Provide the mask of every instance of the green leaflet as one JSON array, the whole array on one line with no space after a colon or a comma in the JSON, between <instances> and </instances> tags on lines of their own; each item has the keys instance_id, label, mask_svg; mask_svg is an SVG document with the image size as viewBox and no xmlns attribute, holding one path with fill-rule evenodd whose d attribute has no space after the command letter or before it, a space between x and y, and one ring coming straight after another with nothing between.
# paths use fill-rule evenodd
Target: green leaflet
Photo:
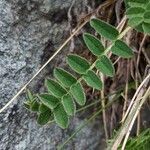
<instances>
[{"instance_id":1,"label":"green leaflet","mask_svg":"<svg viewBox=\"0 0 150 150\"><path fill-rule=\"evenodd\" d=\"M60 104L53 110L54 118L54 119L58 125L59 126L64 129L68 127L69 120L68 116L63 107L62 104Z\"/></svg>"},{"instance_id":2,"label":"green leaflet","mask_svg":"<svg viewBox=\"0 0 150 150\"><path fill-rule=\"evenodd\" d=\"M28 110L30 110L30 101L26 101L25 103L24 101L24 107Z\"/></svg>"},{"instance_id":3,"label":"green leaflet","mask_svg":"<svg viewBox=\"0 0 150 150\"><path fill-rule=\"evenodd\" d=\"M86 59L81 57L77 55L70 54L69 56L68 54L67 61L68 65L75 71L80 74L85 74L86 72L90 67L90 65Z\"/></svg>"},{"instance_id":4,"label":"green leaflet","mask_svg":"<svg viewBox=\"0 0 150 150\"><path fill-rule=\"evenodd\" d=\"M126 12L127 17L130 18L139 17L143 17L144 15L145 9L144 9L140 7L130 7L132 8L128 8Z\"/></svg>"},{"instance_id":5,"label":"green leaflet","mask_svg":"<svg viewBox=\"0 0 150 150\"><path fill-rule=\"evenodd\" d=\"M150 9L150 1L146 6L146 10L149 11Z\"/></svg>"},{"instance_id":6,"label":"green leaflet","mask_svg":"<svg viewBox=\"0 0 150 150\"><path fill-rule=\"evenodd\" d=\"M83 79L85 80L87 84L93 88L98 89L98 90L102 89L102 83L100 79L93 71L90 70L86 73L88 74L83 75Z\"/></svg>"},{"instance_id":7,"label":"green leaflet","mask_svg":"<svg viewBox=\"0 0 150 150\"><path fill-rule=\"evenodd\" d=\"M35 98L34 97L32 93L28 88L27 90L27 97L29 101L31 101Z\"/></svg>"},{"instance_id":8,"label":"green leaflet","mask_svg":"<svg viewBox=\"0 0 150 150\"><path fill-rule=\"evenodd\" d=\"M104 37L110 40L116 40L119 34L118 30L114 29L116 28L114 27L111 25L110 25L103 21L97 19L93 19L90 21L90 25L100 34Z\"/></svg>"},{"instance_id":9,"label":"green leaflet","mask_svg":"<svg viewBox=\"0 0 150 150\"><path fill-rule=\"evenodd\" d=\"M83 38L85 42L85 43L90 51L94 54L94 55L99 56L104 52L104 48L102 44L97 38L90 34L86 33L84 33Z\"/></svg>"},{"instance_id":10,"label":"green leaflet","mask_svg":"<svg viewBox=\"0 0 150 150\"><path fill-rule=\"evenodd\" d=\"M42 113L50 110L51 109L46 106L46 104L45 106L42 102L39 107L39 112L41 112Z\"/></svg>"},{"instance_id":11,"label":"green leaflet","mask_svg":"<svg viewBox=\"0 0 150 150\"><path fill-rule=\"evenodd\" d=\"M68 94L64 96L63 96L62 100L62 104L67 114L71 116L75 114L76 108L76 106L72 97Z\"/></svg>"},{"instance_id":12,"label":"green leaflet","mask_svg":"<svg viewBox=\"0 0 150 150\"><path fill-rule=\"evenodd\" d=\"M41 94L39 95L38 96L38 97L42 103L48 107L48 108L53 109L57 106L60 101L60 100L53 96L54 95L46 94Z\"/></svg>"},{"instance_id":13,"label":"green leaflet","mask_svg":"<svg viewBox=\"0 0 150 150\"><path fill-rule=\"evenodd\" d=\"M144 32L142 25L144 23L142 23L140 24L134 28L139 32Z\"/></svg>"},{"instance_id":14,"label":"green leaflet","mask_svg":"<svg viewBox=\"0 0 150 150\"><path fill-rule=\"evenodd\" d=\"M60 68L56 68L55 70L54 68L54 76L64 87L68 87L69 89L69 87L77 82L76 78L72 75L66 71Z\"/></svg>"},{"instance_id":15,"label":"green leaflet","mask_svg":"<svg viewBox=\"0 0 150 150\"><path fill-rule=\"evenodd\" d=\"M149 1L150 0L126 0L129 6L132 7L141 7L145 8L147 4Z\"/></svg>"},{"instance_id":16,"label":"green leaflet","mask_svg":"<svg viewBox=\"0 0 150 150\"><path fill-rule=\"evenodd\" d=\"M103 74L108 76L113 77L115 73L115 70L113 65L110 59L108 58L104 55L102 56L101 56L99 60L97 60L96 64L96 68L102 72Z\"/></svg>"},{"instance_id":17,"label":"green leaflet","mask_svg":"<svg viewBox=\"0 0 150 150\"><path fill-rule=\"evenodd\" d=\"M39 112L39 102L38 102L35 100L34 100L31 105L30 107L31 111L37 112L38 110Z\"/></svg>"},{"instance_id":18,"label":"green leaflet","mask_svg":"<svg viewBox=\"0 0 150 150\"><path fill-rule=\"evenodd\" d=\"M111 51L115 54L121 57L125 58L129 58L133 56L133 51L126 45L127 44L120 40L117 40L114 45L113 47L112 45Z\"/></svg>"},{"instance_id":19,"label":"green leaflet","mask_svg":"<svg viewBox=\"0 0 150 150\"><path fill-rule=\"evenodd\" d=\"M146 23L143 23L142 26L145 33L150 34L150 24Z\"/></svg>"},{"instance_id":20,"label":"green leaflet","mask_svg":"<svg viewBox=\"0 0 150 150\"><path fill-rule=\"evenodd\" d=\"M38 114L37 123L41 125L45 125L47 123L52 120L52 115L50 110L48 111L44 111L46 112L40 113Z\"/></svg>"},{"instance_id":21,"label":"green leaflet","mask_svg":"<svg viewBox=\"0 0 150 150\"><path fill-rule=\"evenodd\" d=\"M145 12L144 17L144 21L145 23L149 23L150 25L150 11L146 11L148 12Z\"/></svg>"},{"instance_id":22,"label":"green leaflet","mask_svg":"<svg viewBox=\"0 0 150 150\"><path fill-rule=\"evenodd\" d=\"M27 90L27 100L28 101L24 102L24 107L29 110L32 111L36 112L37 111L38 111L39 104L36 100L36 98L28 88Z\"/></svg>"},{"instance_id":23,"label":"green leaflet","mask_svg":"<svg viewBox=\"0 0 150 150\"><path fill-rule=\"evenodd\" d=\"M143 22L143 17L134 17L136 18L129 19L128 24L128 25L132 27L136 27L137 26Z\"/></svg>"},{"instance_id":24,"label":"green leaflet","mask_svg":"<svg viewBox=\"0 0 150 150\"><path fill-rule=\"evenodd\" d=\"M81 83L77 83L72 86L71 87L70 91L76 101L79 105L84 105L86 101L85 94L82 86Z\"/></svg>"},{"instance_id":25,"label":"green leaflet","mask_svg":"<svg viewBox=\"0 0 150 150\"><path fill-rule=\"evenodd\" d=\"M48 78L45 82L45 84L49 92L53 95L59 98L61 98L65 93L66 95L66 90L57 82L53 80L49 79Z\"/></svg>"}]
</instances>

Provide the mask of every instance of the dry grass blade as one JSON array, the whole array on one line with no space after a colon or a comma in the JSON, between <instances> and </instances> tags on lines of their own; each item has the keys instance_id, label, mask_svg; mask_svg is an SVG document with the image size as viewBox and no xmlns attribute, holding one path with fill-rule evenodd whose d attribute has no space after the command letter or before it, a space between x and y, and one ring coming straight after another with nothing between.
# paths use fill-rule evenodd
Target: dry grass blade
<instances>
[{"instance_id":1,"label":"dry grass blade","mask_svg":"<svg viewBox=\"0 0 150 150\"><path fill-rule=\"evenodd\" d=\"M131 122L128 127L128 130L125 137L121 150L124 150L125 148L125 146L127 142L129 136L132 128L137 117L138 113L139 113L142 106L147 99L150 94L150 87L149 87L142 98L142 99L139 104L138 103L136 107L133 106L133 107L132 111L136 110L134 115L131 121ZM136 106L136 103L135 104Z\"/></svg>"},{"instance_id":2,"label":"dry grass blade","mask_svg":"<svg viewBox=\"0 0 150 150\"><path fill-rule=\"evenodd\" d=\"M123 145L125 145L129 135L134 122L143 104L150 93L150 86L146 92L145 91L146 88L144 87L148 86L148 85L150 78L150 74L147 75L147 76L140 85L135 94L133 97L135 101L132 102L132 105L131 105L129 110L127 110L125 120L122 126L118 132L118 133L115 138L114 138L110 144L107 149L110 150L117 150L118 147L122 141L126 133L126 135L127 135L125 140L125 144ZM124 146L123 147L124 149Z\"/></svg>"},{"instance_id":3,"label":"dry grass blade","mask_svg":"<svg viewBox=\"0 0 150 150\"><path fill-rule=\"evenodd\" d=\"M136 91L136 92L133 97L127 110L122 120L121 121L121 122L125 122L124 121L129 113L130 110L134 102L134 101L136 98L138 94L142 88L145 83L146 81L147 83L147 81L150 77L150 73L143 81L140 85Z\"/></svg>"}]
</instances>

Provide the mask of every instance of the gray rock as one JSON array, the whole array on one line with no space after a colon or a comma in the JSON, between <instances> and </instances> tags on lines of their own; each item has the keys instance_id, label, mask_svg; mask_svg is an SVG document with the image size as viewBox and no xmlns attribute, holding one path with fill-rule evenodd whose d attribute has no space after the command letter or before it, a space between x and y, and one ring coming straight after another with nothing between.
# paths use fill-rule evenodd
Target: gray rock
<instances>
[{"instance_id":1,"label":"gray rock","mask_svg":"<svg viewBox=\"0 0 150 150\"><path fill-rule=\"evenodd\" d=\"M47 59L51 56L55 49L59 47L68 36L70 27L68 22L67 13L72 1L72 0L6 0L1 0L0 3L0 107L4 106L33 75ZM65 130L62 130L54 124L42 127L36 124L36 116L27 111L23 106L23 102L25 99L25 94L22 94L7 110L0 115L0 150L47 150L56 149L57 145L65 141L83 121L83 120L76 117L72 120L69 129ZM85 127L67 146L66 149L95 149L99 146L102 135L103 135L100 129L96 127L97 122L93 122ZM53 67L57 65L65 66L64 57L69 51L69 46L64 49L62 53L57 56L55 60L51 62L48 66L29 86L37 92L42 90L44 77L51 74ZM74 15L72 22L75 21L80 14L86 13L89 8L94 6L89 5L88 1L77 1L74 5L72 11L72 15Z\"/></svg>"}]
</instances>

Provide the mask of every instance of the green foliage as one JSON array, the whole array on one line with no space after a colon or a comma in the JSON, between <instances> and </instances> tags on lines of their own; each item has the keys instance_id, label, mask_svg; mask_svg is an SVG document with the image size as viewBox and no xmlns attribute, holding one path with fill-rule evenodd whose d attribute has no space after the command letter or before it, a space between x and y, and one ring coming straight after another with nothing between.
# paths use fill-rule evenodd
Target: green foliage
<instances>
[{"instance_id":1,"label":"green foliage","mask_svg":"<svg viewBox=\"0 0 150 150\"><path fill-rule=\"evenodd\" d=\"M149 7L149 11L145 12L144 17L144 22L146 23L150 23L150 9Z\"/></svg>"},{"instance_id":2,"label":"green foliage","mask_svg":"<svg viewBox=\"0 0 150 150\"><path fill-rule=\"evenodd\" d=\"M24 107L28 110L30 110L30 105L29 101L25 101L27 102L24 102Z\"/></svg>"},{"instance_id":3,"label":"green foliage","mask_svg":"<svg viewBox=\"0 0 150 150\"><path fill-rule=\"evenodd\" d=\"M83 38L88 48L94 55L99 56L103 53L105 49L104 48L101 42L94 36L90 34L86 33L84 33Z\"/></svg>"},{"instance_id":4,"label":"green foliage","mask_svg":"<svg viewBox=\"0 0 150 150\"><path fill-rule=\"evenodd\" d=\"M35 96L34 96L30 90L27 90L27 101L25 102L24 103L25 108L31 111L36 112L38 111L40 105L38 101L37 101Z\"/></svg>"},{"instance_id":5,"label":"green foliage","mask_svg":"<svg viewBox=\"0 0 150 150\"><path fill-rule=\"evenodd\" d=\"M103 21L96 19L92 19L90 22L91 26L101 35L106 38L110 40L116 40L119 34L118 30L111 25L110 25Z\"/></svg>"},{"instance_id":6,"label":"green foliage","mask_svg":"<svg viewBox=\"0 0 150 150\"><path fill-rule=\"evenodd\" d=\"M134 26L139 26L143 21L143 17L135 17L133 18L128 20L128 24L131 26L136 27Z\"/></svg>"},{"instance_id":7,"label":"green foliage","mask_svg":"<svg viewBox=\"0 0 150 150\"><path fill-rule=\"evenodd\" d=\"M52 121L52 115L50 110L49 110L42 112L38 114L37 123L41 125L44 125L51 121Z\"/></svg>"},{"instance_id":8,"label":"green foliage","mask_svg":"<svg viewBox=\"0 0 150 150\"><path fill-rule=\"evenodd\" d=\"M85 96L85 94L82 86L81 83L77 83L73 85L72 86L70 90L71 93L78 104L82 106L83 105L84 105L86 101Z\"/></svg>"},{"instance_id":9,"label":"green foliage","mask_svg":"<svg viewBox=\"0 0 150 150\"><path fill-rule=\"evenodd\" d=\"M63 106L67 114L71 116L75 114L76 110L76 106L73 99L71 95L67 94L68 95L63 96L62 101Z\"/></svg>"},{"instance_id":10,"label":"green foliage","mask_svg":"<svg viewBox=\"0 0 150 150\"><path fill-rule=\"evenodd\" d=\"M42 103L41 103L39 107L39 112L42 113L48 111L49 109L47 106Z\"/></svg>"},{"instance_id":11,"label":"green foliage","mask_svg":"<svg viewBox=\"0 0 150 150\"><path fill-rule=\"evenodd\" d=\"M128 18L141 17L143 17L143 15L145 11L145 9L140 7L132 7L128 9L127 9L126 13Z\"/></svg>"},{"instance_id":12,"label":"green foliage","mask_svg":"<svg viewBox=\"0 0 150 150\"><path fill-rule=\"evenodd\" d=\"M59 99L58 99L52 95L48 94L41 94L37 96L39 97L39 98L42 103L48 107L48 108L53 109L58 105L59 101Z\"/></svg>"},{"instance_id":13,"label":"green foliage","mask_svg":"<svg viewBox=\"0 0 150 150\"><path fill-rule=\"evenodd\" d=\"M53 95L59 98L60 98L65 94L67 93L65 89L57 82L51 79L47 79L45 82L45 84L49 92Z\"/></svg>"},{"instance_id":14,"label":"green foliage","mask_svg":"<svg viewBox=\"0 0 150 150\"><path fill-rule=\"evenodd\" d=\"M111 49L112 53L113 53L124 58L128 58L133 57L133 52L127 45L127 44L120 40L117 40L114 45L114 47L113 45Z\"/></svg>"},{"instance_id":15,"label":"green foliage","mask_svg":"<svg viewBox=\"0 0 150 150\"><path fill-rule=\"evenodd\" d=\"M61 104L60 104L54 109L53 114L54 112L54 119L59 126L64 129L65 128L67 128L69 121L68 115L67 114L65 110L64 109L63 105Z\"/></svg>"},{"instance_id":16,"label":"green foliage","mask_svg":"<svg viewBox=\"0 0 150 150\"><path fill-rule=\"evenodd\" d=\"M28 88L27 90L27 98L30 102L31 101L34 99L34 95L32 93Z\"/></svg>"},{"instance_id":17,"label":"green foliage","mask_svg":"<svg viewBox=\"0 0 150 150\"><path fill-rule=\"evenodd\" d=\"M96 68L99 70L105 75L112 77L114 76L115 70L113 65L111 61L107 56L103 55L102 57L101 55L101 58L97 60L96 64Z\"/></svg>"},{"instance_id":18,"label":"green foliage","mask_svg":"<svg viewBox=\"0 0 150 150\"><path fill-rule=\"evenodd\" d=\"M126 0L129 6L132 7L145 7L149 1L150 0Z\"/></svg>"},{"instance_id":19,"label":"green foliage","mask_svg":"<svg viewBox=\"0 0 150 150\"><path fill-rule=\"evenodd\" d=\"M145 33L149 33L150 35L150 24L148 23L143 23L142 26Z\"/></svg>"},{"instance_id":20,"label":"green foliage","mask_svg":"<svg viewBox=\"0 0 150 150\"><path fill-rule=\"evenodd\" d=\"M91 85L91 87L99 90L102 89L102 82L98 76L94 73L94 71L89 70L83 77L83 78L90 87Z\"/></svg>"},{"instance_id":21,"label":"green foliage","mask_svg":"<svg viewBox=\"0 0 150 150\"><path fill-rule=\"evenodd\" d=\"M39 109L40 104L35 100L34 100L31 105L31 109L30 107L31 111L37 112Z\"/></svg>"},{"instance_id":22,"label":"green foliage","mask_svg":"<svg viewBox=\"0 0 150 150\"><path fill-rule=\"evenodd\" d=\"M150 1L147 5L146 3L146 9L149 13L150 9Z\"/></svg>"},{"instance_id":23,"label":"green foliage","mask_svg":"<svg viewBox=\"0 0 150 150\"><path fill-rule=\"evenodd\" d=\"M86 72L90 67L90 65L86 59L81 57L80 56L71 54L71 56L70 54L67 58L67 62L70 67L75 71L80 74L85 74Z\"/></svg>"},{"instance_id":24,"label":"green foliage","mask_svg":"<svg viewBox=\"0 0 150 150\"><path fill-rule=\"evenodd\" d=\"M82 83L82 79L91 87L97 90L102 90L103 84L100 78L95 72L100 72L108 76L113 77L115 73L114 67L111 61L107 56L108 51L113 51L111 52L121 57L128 58L132 57L133 53L131 49L122 41L120 39L119 33L117 29L111 25L110 25L103 21L96 19L92 19L90 22L91 26L102 36L108 39L112 42L111 47L105 49L104 47L98 38L88 33L84 33L83 38L86 45L89 50L96 56L96 60L94 62L90 62L84 58L74 54L69 54L66 60L69 67L78 74L79 78L78 79L70 73L65 70L61 68L55 68L53 74L55 79L45 79L45 85L47 89L48 93L42 93L37 95L33 94L29 91L27 93L27 100L25 103L25 107L31 111L35 111L38 115L37 122L42 125L43 125L54 120L56 124L62 128L67 128L69 121L69 117L74 115L76 112L76 106L77 104L81 106L85 105L86 101L86 97Z\"/></svg>"},{"instance_id":25,"label":"green foliage","mask_svg":"<svg viewBox=\"0 0 150 150\"><path fill-rule=\"evenodd\" d=\"M68 88L72 86L72 85L76 83L76 81L77 81L75 77L66 71L60 68L56 68L55 70L54 68L54 76L63 86Z\"/></svg>"},{"instance_id":26,"label":"green foliage","mask_svg":"<svg viewBox=\"0 0 150 150\"><path fill-rule=\"evenodd\" d=\"M126 13L127 17L129 20L128 22L129 26L130 26L141 32L144 32L146 34L150 34L150 28L149 30L150 24L150 0L126 0L127 5L126 6L127 8Z\"/></svg>"}]
</instances>

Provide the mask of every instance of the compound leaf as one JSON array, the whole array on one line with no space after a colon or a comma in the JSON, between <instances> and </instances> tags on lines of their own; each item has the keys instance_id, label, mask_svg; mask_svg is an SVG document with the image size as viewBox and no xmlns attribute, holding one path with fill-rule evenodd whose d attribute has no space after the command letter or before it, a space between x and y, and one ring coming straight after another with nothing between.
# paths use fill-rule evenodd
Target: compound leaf
<instances>
[{"instance_id":1,"label":"compound leaf","mask_svg":"<svg viewBox=\"0 0 150 150\"><path fill-rule=\"evenodd\" d=\"M98 39L92 35L87 33L84 33L83 38L85 42L85 43L90 51L91 51L94 55L99 56L104 52L104 48L102 44L99 40L100 39Z\"/></svg>"},{"instance_id":2,"label":"compound leaf","mask_svg":"<svg viewBox=\"0 0 150 150\"><path fill-rule=\"evenodd\" d=\"M133 51L129 48L127 44L120 40L117 40L114 45L113 47L112 45L111 51L115 54L121 57L125 58L129 58L133 56Z\"/></svg>"},{"instance_id":3,"label":"compound leaf","mask_svg":"<svg viewBox=\"0 0 150 150\"><path fill-rule=\"evenodd\" d=\"M57 106L60 101L60 100L53 96L54 95L46 94L41 94L39 95L38 96L38 97L42 103L48 107L48 108L53 109Z\"/></svg>"},{"instance_id":4,"label":"compound leaf","mask_svg":"<svg viewBox=\"0 0 150 150\"><path fill-rule=\"evenodd\" d=\"M57 82L53 80L49 79L48 78L45 82L47 88L50 93L55 96L59 98L61 98L65 93L66 95L66 90Z\"/></svg>"},{"instance_id":5,"label":"compound leaf","mask_svg":"<svg viewBox=\"0 0 150 150\"><path fill-rule=\"evenodd\" d=\"M109 24L101 20L96 19L92 19L90 22L91 26L100 34L104 37L110 40L116 40L119 34L118 30L116 30L116 28Z\"/></svg>"},{"instance_id":6,"label":"compound leaf","mask_svg":"<svg viewBox=\"0 0 150 150\"><path fill-rule=\"evenodd\" d=\"M110 59L108 58L104 55L100 57L101 58L97 60L96 65L95 65L98 70L99 70L105 75L112 77L114 76L115 70L113 65Z\"/></svg>"},{"instance_id":7,"label":"compound leaf","mask_svg":"<svg viewBox=\"0 0 150 150\"><path fill-rule=\"evenodd\" d=\"M85 74L86 72L90 67L90 65L86 59L77 55L70 54L72 55L68 55L67 60L68 65L75 71L80 74Z\"/></svg>"},{"instance_id":8,"label":"compound leaf","mask_svg":"<svg viewBox=\"0 0 150 150\"><path fill-rule=\"evenodd\" d=\"M68 94L64 96L63 95L62 102L62 103L67 114L71 116L75 114L76 108L76 106L72 97Z\"/></svg>"},{"instance_id":9,"label":"compound leaf","mask_svg":"<svg viewBox=\"0 0 150 150\"><path fill-rule=\"evenodd\" d=\"M72 84L70 91L76 101L79 105L84 105L86 101L85 94L82 86L81 83L77 83L73 85Z\"/></svg>"},{"instance_id":10,"label":"compound leaf","mask_svg":"<svg viewBox=\"0 0 150 150\"><path fill-rule=\"evenodd\" d=\"M89 70L84 76L83 74L83 79L85 80L87 84L93 88L100 90L102 87L102 83L100 79L94 72L94 71Z\"/></svg>"},{"instance_id":11,"label":"compound leaf","mask_svg":"<svg viewBox=\"0 0 150 150\"><path fill-rule=\"evenodd\" d=\"M54 71L54 77L65 87L69 87L74 84L75 84L77 80L76 79L75 77L66 71L60 68L55 68Z\"/></svg>"},{"instance_id":12,"label":"compound leaf","mask_svg":"<svg viewBox=\"0 0 150 150\"><path fill-rule=\"evenodd\" d=\"M69 121L68 115L67 114L65 110L64 109L63 105L61 104L60 104L53 110L54 118L54 119L58 125L59 126L64 129L67 128Z\"/></svg>"},{"instance_id":13,"label":"compound leaf","mask_svg":"<svg viewBox=\"0 0 150 150\"><path fill-rule=\"evenodd\" d=\"M50 110L48 111L44 111L46 112L40 113L38 114L37 123L41 125L45 125L47 123L52 120L52 115Z\"/></svg>"}]
</instances>

